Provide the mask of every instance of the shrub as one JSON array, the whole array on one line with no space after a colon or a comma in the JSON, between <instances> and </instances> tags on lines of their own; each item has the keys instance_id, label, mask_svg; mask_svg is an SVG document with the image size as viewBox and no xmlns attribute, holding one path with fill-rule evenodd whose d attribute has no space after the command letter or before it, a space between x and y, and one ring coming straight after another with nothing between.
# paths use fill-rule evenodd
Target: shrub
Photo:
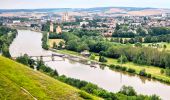
<instances>
[{"instance_id":1,"label":"shrub","mask_svg":"<svg viewBox=\"0 0 170 100\"><path fill-rule=\"evenodd\" d=\"M141 70L140 69L139 75L142 76L147 76L147 74L145 70L145 69Z\"/></svg>"},{"instance_id":2,"label":"shrub","mask_svg":"<svg viewBox=\"0 0 170 100\"><path fill-rule=\"evenodd\" d=\"M91 54L90 58L91 60L95 60L95 55L93 54Z\"/></svg>"},{"instance_id":3,"label":"shrub","mask_svg":"<svg viewBox=\"0 0 170 100\"><path fill-rule=\"evenodd\" d=\"M147 74L147 77L150 78L151 78L151 74Z\"/></svg>"},{"instance_id":4,"label":"shrub","mask_svg":"<svg viewBox=\"0 0 170 100\"><path fill-rule=\"evenodd\" d=\"M123 71L126 71L128 69L125 67L121 67L122 72Z\"/></svg>"},{"instance_id":5,"label":"shrub","mask_svg":"<svg viewBox=\"0 0 170 100\"><path fill-rule=\"evenodd\" d=\"M121 69L121 66L117 65L116 64L115 69Z\"/></svg>"},{"instance_id":6,"label":"shrub","mask_svg":"<svg viewBox=\"0 0 170 100\"><path fill-rule=\"evenodd\" d=\"M170 69L168 68L166 68L166 75L169 76L170 76Z\"/></svg>"},{"instance_id":7,"label":"shrub","mask_svg":"<svg viewBox=\"0 0 170 100\"><path fill-rule=\"evenodd\" d=\"M80 91L78 92L80 96L81 97L84 99L93 99L89 94L83 91Z\"/></svg>"},{"instance_id":8,"label":"shrub","mask_svg":"<svg viewBox=\"0 0 170 100\"><path fill-rule=\"evenodd\" d=\"M116 66L112 64L111 66L110 64L110 68L114 69L115 67Z\"/></svg>"},{"instance_id":9,"label":"shrub","mask_svg":"<svg viewBox=\"0 0 170 100\"><path fill-rule=\"evenodd\" d=\"M162 74L164 74L164 69L161 69L160 72Z\"/></svg>"},{"instance_id":10,"label":"shrub","mask_svg":"<svg viewBox=\"0 0 170 100\"><path fill-rule=\"evenodd\" d=\"M130 68L126 71L130 73L135 73L136 71L134 69Z\"/></svg>"},{"instance_id":11,"label":"shrub","mask_svg":"<svg viewBox=\"0 0 170 100\"><path fill-rule=\"evenodd\" d=\"M99 62L107 62L107 59L105 57L101 56L99 58Z\"/></svg>"}]
</instances>

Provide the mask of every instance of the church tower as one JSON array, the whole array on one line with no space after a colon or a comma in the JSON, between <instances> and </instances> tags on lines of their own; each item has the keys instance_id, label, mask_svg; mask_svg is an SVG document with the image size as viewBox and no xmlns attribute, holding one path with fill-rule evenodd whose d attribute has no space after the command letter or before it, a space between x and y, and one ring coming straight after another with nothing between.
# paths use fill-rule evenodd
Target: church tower
<instances>
[{"instance_id":1,"label":"church tower","mask_svg":"<svg viewBox=\"0 0 170 100\"><path fill-rule=\"evenodd\" d=\"M62 22L66 22L70 19L69 18L68 12L65 12L62 17Z\"/></svg>"},{"instance_id":2,"label":"church tower","mask_svg":"<svg viewBox=\"0 0 170 100\"><path fill-rule=\"evenodd\" d=\"M59 34L63 33L62 32L62 29L59 25L56 29L56 33Z\"/></svg>"},{"instance_id":3,"label":"church tower","mask_svg":"<svg viewBox=\"0 0 170 100\"><path fill-rule=\"evenodd\" d=\"M50 24L50 32L54 32L54 27L52 21Z\"/></svg>"}]
</instances>

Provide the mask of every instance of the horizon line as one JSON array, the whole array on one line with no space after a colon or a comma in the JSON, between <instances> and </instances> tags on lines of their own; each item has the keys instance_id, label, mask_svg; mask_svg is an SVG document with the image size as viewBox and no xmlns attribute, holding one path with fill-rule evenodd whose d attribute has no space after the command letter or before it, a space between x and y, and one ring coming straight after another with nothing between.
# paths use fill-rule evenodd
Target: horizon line
<instances>
[{"instance_id":1,"label":"horizon line","mask_svg":"<svg viewBox=\"0 0 170 100\"><path fill-rule=\"evenodd\" d=\"M100 6L96 7L89 7L83 8L85 7L80 8L76 8L75 6L75 8L71 7L65 8L66 7L52 8L48 7L50 8L46 7L48 8L8 8L10 9L6 8L0 8L0 10L32 10L45 9L85 9L98 8L144 8L157 9L170 9L170 8L154 7L143 7L131 6L127 7L129 6L114 6L116 7L110 6Z\"/></svg>"}]
</instances>

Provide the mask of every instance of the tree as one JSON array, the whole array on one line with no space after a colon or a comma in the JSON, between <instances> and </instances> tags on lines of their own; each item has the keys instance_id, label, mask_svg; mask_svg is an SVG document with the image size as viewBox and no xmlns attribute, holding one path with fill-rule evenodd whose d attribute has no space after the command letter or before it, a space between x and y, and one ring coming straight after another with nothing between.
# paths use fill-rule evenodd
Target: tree
<instances>
[{"instance_id":1,"label":"tree","mask_svg":"<svg viewBox=\"0 0 170 100\"><path fill-rule=\"evenodd\" d=\"M91 54L90 57L91 60L95 60L95 54Z\"/></svg>"},{"instance_id":2,"label":"tree","mask_svg":"<svg viewBox=\"0 0 170 100\"><path fill-rule=\"evenodd\" d=\"M58 70L54 70L52 74L52 76L59 76L58 72L56 71Z\"/></svg>"},{"instance_id":3,"label":"tree","mask_svg":"<svg viewBox=\"0 0 170 100\"><path fill-rule=\"evenodd\" d=\"M144 76L146 76L147 75L145 69L141 70L140 69L139 75Z\"/></svg>"},{"instance_id":4,"label":"tree","mask_svg":"<svg viewBox=\"0 0 170 100\"><path fill-rule=\"evenodd\" d=\"M133 87L129 86L123 86L120 91L119 93L121 93L128 96L136 96L137 94L135 90L134 91Z\"/></svg>"},{"instance_id":5,"label":"tree","mask_svg":"<svg viewBox=\"0 0 170 100\"><path fill-rule=\"evenodd\" d=\"M170 68L170 54L167 54L165 58L166 59L165 62L165 67Z\"/></svg>"},{"instance_id":6,"label":"tree","mask_svg":"<svg viewBox=\"0 0 170 100\"><path fill-rule=\"evenodd\" d=\"M57 48L56 42L53 42L53 47L54 49Z\"/></svg>"},{"instance_id":7,"label":"tree","mask_svg":"<svg viewBox=\"0 0 170 100\"><path fill-rule=\"evenodd\" d=\"M12 56L10 55L8 46L5 44L3 44L2 47L2 55L9 58Z\"/></svg>"},{"instance_id":8,"label":"tree","mask_svg":"<svg viewBox=\"0 0 170 100\"><path fill-rule=\"evenodd\" d=\"M163 47L164 51L167 47L166 44L164 44Z\"/></svg>"},{"instance_id":9,"label":"tree","mask_svg":"<svg viewBox=\"0 0 170 100\"><path fill-rule=\"evenodd\" d=\"M127 62L128 60L126 56L125 55L121 55L118 59L118 62L122 64Z\"/></svg>"},{"instance_id":10,"label":"tree","mask_svg":"<svg viewBox=\"0 0 170 100\"><path fill-rule=\"evenodd\" d=\"M167 67L165 70L166 70L166 75L169 76L170 76L170 68Z\"/></svg>"},{"instance_id":11,"label":"tree","mask_svg":"<svg viewBox=\"0 0 170 100\"><path fill-rule=\"evenodd\" d=\"M119 30L120 29L120 25L116 24L116 26L115 30Z\"/></svg>"},{"instance_id":12,"label":"tree","mask_svg":"<svg viewBox=\"0 0 170 100\"><path fill-rule=\"evenodd\" d=\"M105 57L101 56L99 58L99 62L107 62L107 59Z\"/></svg>"},{"instance_id":13,"label":"tree","mask_svg":"<svg viewBox=\"0 0 170 100\"><path fill-rule=\"evenodd\" d=\"M28 66L29 64L29 58L27 54L24 54L24 55L16 58L16 61Z\"/></svg>"},{"instance_id":14,"label":"tree","mask_svg":"<svg viewBox=\"0 0 170 100\"><path fill-rule=\"evenodd\" d=\"M58 48L61 49L62 49L65 43L62 41L60 41L59 44Z\"/></svg>"}]
</instances>

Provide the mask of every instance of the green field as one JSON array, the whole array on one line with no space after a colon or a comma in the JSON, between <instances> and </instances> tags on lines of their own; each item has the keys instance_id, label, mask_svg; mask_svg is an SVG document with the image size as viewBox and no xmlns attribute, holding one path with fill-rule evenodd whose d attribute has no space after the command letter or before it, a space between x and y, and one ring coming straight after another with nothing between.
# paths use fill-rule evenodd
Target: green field
<instances>
[{"instance_id":1,"label":"green field","mask_svg":"<svg viewBox=\"0 0 170 100\"><path fill-rule=\"evenodd\" d=\"M81 90L79 90L75 88L50 77L40 72L36 71L33 70L28 67L11 60L0 56L0 100L32 100L36 99L41 100L73 100L82 99L80 96ZM100 99L91 95L87 94L91 99Z\"/></svg>"}]
</instances>

